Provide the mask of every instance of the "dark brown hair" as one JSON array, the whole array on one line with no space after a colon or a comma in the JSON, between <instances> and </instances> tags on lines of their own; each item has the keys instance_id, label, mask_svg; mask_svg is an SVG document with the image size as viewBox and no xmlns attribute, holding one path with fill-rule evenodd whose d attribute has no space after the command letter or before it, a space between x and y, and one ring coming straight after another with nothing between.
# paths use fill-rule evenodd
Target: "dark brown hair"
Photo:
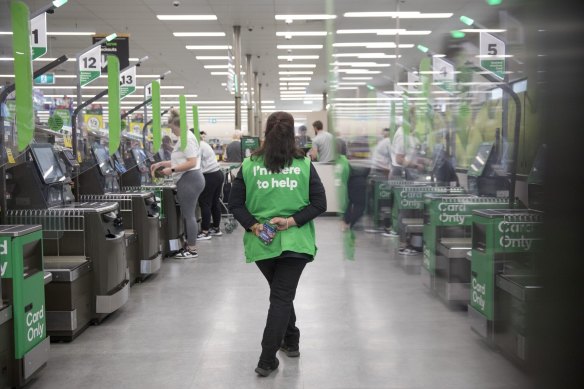
<instances>
[{"instance_id":1,"label":"dark brown hair","mask_svg":"<svg viewBox=\"0 0 584 389\"><path fill-rule=\"evenodd\" d=\"M321 130L323 129L323 123L319 120L316 121L311 125L315 128L320 131Z\"/></svg>"},{"instance_id":2,"label":"dark brown hair","mask_svg":"<svg viewBox=\"0 0 584 389\"><path fill-rule=\"evenodd\" d=\"M291 165L294 159L299 159L304 158L304 153L296 145L294 130L294 120L293 116L286 112L280 111L271 114L268 118L266 123L265 138L263 145L257 151L253 153L252 157L262 157L266 168L272 172L280 172L282 169Z\"/></svg>"}]
</instances>

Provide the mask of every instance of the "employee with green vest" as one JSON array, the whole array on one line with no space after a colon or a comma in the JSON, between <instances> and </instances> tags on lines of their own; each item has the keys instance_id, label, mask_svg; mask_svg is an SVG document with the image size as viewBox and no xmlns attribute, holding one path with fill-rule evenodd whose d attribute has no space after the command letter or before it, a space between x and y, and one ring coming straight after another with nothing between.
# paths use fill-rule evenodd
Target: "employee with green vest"
<instances>
[{"instance_id":1,"label":"employee with green vest","mask_svg":"<svg viewBox=\"0 0 584 389\"><path fill-rule=\"evenodd\" d=\"M262 351L256 371L260 376L267 376L279 366L276 354L280 348L288 357L298 357L300 332L296 325L296 317L293 304L297 286L305 265L313 260L316 253L314 219L326 210L326 197L324 187L314 167L295 142L293 116L285 112L275 112L267 119L264 144L250 157L245 159L233 185L229 203L231 211L240 224L246 229L244 236L244 248L247 263L255 262L270 286L270 304L262 341Z\"/></svg>"}]
</instances>

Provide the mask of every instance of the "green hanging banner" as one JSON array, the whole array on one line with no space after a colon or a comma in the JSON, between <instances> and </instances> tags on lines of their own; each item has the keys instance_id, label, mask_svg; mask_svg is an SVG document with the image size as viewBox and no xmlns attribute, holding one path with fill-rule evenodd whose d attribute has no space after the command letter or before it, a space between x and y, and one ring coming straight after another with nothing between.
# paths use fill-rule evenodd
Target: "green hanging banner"
<instances>
[{"instance_id":1,"label":"green hanging banner","mask_svg":"<svg viewBox=\"0 0 584 389\"><path fill-rule=\"evenodd\" d=\"M410 123L409 102L408 97L404 95L402 105L402 121L403 133L404 145L404 149L407 154L410 132L411 128L410 127Z\"/></svg>"},{"instance_id":2,"label":"green hanging banner","mask_svg":"<svg viewBox=\"0 0 584 389\"><path fill-rule=\"evenodd\" d=\"M153 152L155 153L159 152L161 145L161 107L160 84L158 81L153 81L151 85L152 85L152 123L153 145Z\"/></svg>"},{"instance_id":3,"label":"green hanging banner","mask_svg":"<svg viewBox=\"0 0 584 389\"><path fill-rule=\"evenodd\" d=\"M419 72L422 84L422 96L428 99L430 97L431 85L432 78L430 74L432 70L432 60L428 57L424 57L421 61L419 67Z\"/></svg>"},{"instance_id":4,"label":"green hanging banner","mask_svg":"<svg viewBox=\"0 0 584 389\"><path fill-rule=\"evenodd\" d=\"M33 138L34 130L33 87L32 54L30 40L29 8L23 1L13 1L11 4L11 17L13 32L13 49L16 92L16 123L18 142L18 151L23 151L29 144Z\"/></svg>"},{"instance_id":5,"label":"green hanging banner","mask_svg":"<svg viewBox=\"0 0 584 389\"><path fill-rule=\"evenodd\" d=\"M200 132L199 123L198 106L193 104L192 108L193 114L193 123L194 133L198 141L200 142Z\"/></svg>"},{"instance_id":6,"label":"green hanging banner","mask_svg":"<svg viewBox=\"0 0 584 389\"><path fill-rule=\"evenodd\" d=\"M120 146L121 128L120 96L120 75L119 60L117 56L111 55L107 56L108 76L108 99L109 115L109 154L113 156Z\"/></svg>"},{"instance_id":7,"label":"green hanging banner","mask_svg":"<svg viewBox=\"0 0 584 389\"><path fill-rule=\"evenodd\" d=\"M395 102L392 101L391 104L390 123L390 130L391 138L392 140L394 136L396 131L397 131L396 120L396 111Z\"/></svg>"},{"instance_id":8,"label":"green hanging banner","mask_svg":"<svg viewBox=\"0 0 584 389\"><path fill-rule=\"evenodd\" d=\"M180 125L181 133L180 137L181 147L181 151L185 150L187 143L187 132L188 130L187 125L186 98L184 95L180 95L179 99L180 107Z\"/></svg>"}]
</instances>

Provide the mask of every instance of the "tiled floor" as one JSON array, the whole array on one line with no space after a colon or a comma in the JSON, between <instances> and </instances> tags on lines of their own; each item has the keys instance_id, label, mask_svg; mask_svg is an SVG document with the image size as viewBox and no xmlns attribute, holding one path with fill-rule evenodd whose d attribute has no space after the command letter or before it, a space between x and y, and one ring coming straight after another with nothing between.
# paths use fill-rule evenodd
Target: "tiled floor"
<instances>
[{"instance_id":1,"label":"tiled floor","mask_svg":"<svg viewBox=\"0 0 584 389\"><path fill-rule=\"evenodd\" d=\"M470 331L466 319L466 312L451 310L424 289L418 275L406 273L392 256L394 240L373 234L357 233L355 260L344 260L343 239L336 219L328 217L317 220L318 256L314 263L308 265L301 279L295 303L301 335L301 358L291 360L280 354L281 368L269 378L258 378L254 371L260 351L260 341L268 305L268 286L255 265L244 264L240 228L231 234L200 243L200 258L188 261L167 260L158 275L133 288L129 303L99 326L91 327L71 344L52 344L50 363L29 388L162 388L166 389L183 388L300 388L315 389L338 388L409 388L482 389L525 388L528 384L527 378L501 355L486 346Z\"/></svg>"}]
</instances>

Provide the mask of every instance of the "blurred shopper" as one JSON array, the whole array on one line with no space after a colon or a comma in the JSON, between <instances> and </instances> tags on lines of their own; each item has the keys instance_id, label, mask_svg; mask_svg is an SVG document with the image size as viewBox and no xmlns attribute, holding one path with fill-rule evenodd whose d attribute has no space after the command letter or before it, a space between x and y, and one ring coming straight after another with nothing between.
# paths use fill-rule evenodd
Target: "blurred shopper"
<instances>
[{"instance_id":1,"label":"blurred shopper","mask_svg":"<svg viewBox=\"0 0 584 389\"><path fill-rule=\"evenodd\" d=\"M201 141L205 141L206 143L207 137L207 133L204 131L200 131L200 137Z\"/></svg>"},{"instance_id":2,"label":"blurred shopper","mask_svg":"<svg viewBox=\"0 0 584 389\"><path fill-rule=\"evenodd\" d=\"M299 127L299 135L297 138L297 146L302 149L309 148L312 146L312 140L307 134L307 130L306 126L303 125Z\"/></svg>"},{"instance_id":3,"label":"blurred shopper","mask_svg":"<svg viewBox=\"0 0 584 389\"><path fill-rule=\"evenodd\" d=\"M264 144L250 158L246 158L234 182L230 202L230 208L236 219L247 231L244 235L245 256L248 263L255 262L270 286L270 304L262 341L262 351L256 371L260 376L267 376L280 365L275 353L280 349L289 357L298 357L300 332L296 325L296 318L293 302L300 277L306 264L314 259L316 252L314 219L326 210L326 197L324 187L315 169L300 149L296 147L294 135L294 118L287 112L275 112L267 118ZM264 223L275 226L275 236Z\"/></svg>"},{"instance_id":4,"label":"blurred shopper","mask_svg":"<svg viewBox=\"0 0 584 389\"><path fill-rule=\"evenodd\" d=\"M229 144L226 149L225 156L225 161L230 162L238 162L238 163L242 162L241 143L241 138L242 134L240 130L235 130L232 140Z\"/></svg>"},{"instance_id":5,"label":"blurred shopper","mask_svg":"<svg viewBox=\"0 0 584 389\"><path fill-rule=\"evenodd\" d=\"M224 180L224 175L217 160L215 152L209 144L202 140L200 144L201 150L201 168L205 181L205 187L199 198L199 204L201 211L201 231L198 235L198 240L207 240L212 238L212 236L222 236L220 228L221 218L221 209L220 198Z\"/></svg>"},{"instance_id":6,"label":"blurred shopper","mask_svg":"<svg viewBox=\"0 0 584 389\"><path fill-rule=\"evenodd\" d=\"M391 161L392 163L390 177L392 179L400 179L413 180L415 176L414 171L424 169L423 160L417 158L417 154L416 149L417 141L415 137L411 135L406 136L404 132L404 124L402 124L395 133L394 138L391 144ZM410 135L416 129L416 116L415 107L411 107L409 113Z\"/></svg>"},{"instance_id":7,"label":"blurred shopper","mask_svg":"<svg viewBox=\"0 0 584 389\"><path fill-rule=\"evenodd\" d=\"M335 151L335 141L333 135L323 129L323 123L318 120L312 124L316 135L312 143L312 148L309 153L310 156L313 161L324 162L333 162L335 157L334 153Z\"/></svg>"},{"instance_id":8,"label":"blurred shopper","mask_svg":"<svg viewBox=\"0 0 584 389\"><path fill-rule=\"evenodd\" d=\"M162 142L161 147L159 151L159 155L162 161L168 161L171 159L171 155L174 148L174 146L171 138L167 135L166 135L162 138Z\"/></svg>"},{"instance_id":9,"label":"blurred shopper","mask_svg":"<svg viewBox=\"0 0 584 389\"><path fill-rule=\"evenodd\" d=\"M176 183L177 187L177 196L186 227L187 242L185 246L175 257L178 258L193 258L198 257L196 246L198 231L196 212L196 207L199 196L204 189L205 183L203 175L200 167L201 163L199 143L192 132L187 131L187 140L184 151L182 149L181 139L180 116L177 110L171 110L169 116L168 125L171 129L174 135L179 138L171 154L171 160L159 162L151 165L151 173L162 167L161 173L167 176L172 176Z\"/></svg>"},{"instance_id":10,"label":"blurred shopper","mask_svg":"<svg viewBox=\"0 0 584 389\"><path fill-rule=\"evenodd\" d=\"M371 164L371 175L377 177L384 178L388 178L391 170L392 160L391 156L392 150L392 144L390 138L390 129L385 127L382 131L382 140L378 143L373 152Z\"/></svg>"}]
</instances>

